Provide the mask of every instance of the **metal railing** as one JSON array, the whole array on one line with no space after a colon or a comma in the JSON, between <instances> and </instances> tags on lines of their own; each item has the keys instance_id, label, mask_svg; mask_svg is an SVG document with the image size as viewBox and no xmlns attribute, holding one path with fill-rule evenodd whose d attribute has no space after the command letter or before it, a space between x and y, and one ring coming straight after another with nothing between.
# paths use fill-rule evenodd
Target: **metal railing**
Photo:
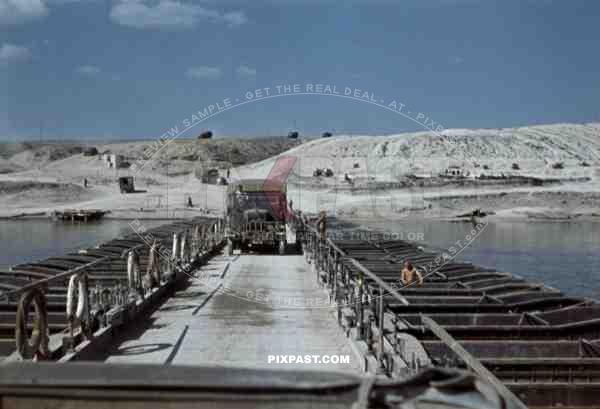
<instances>
[{"instance_id":1,"label":"metal railing","mask_svg":"<svg viewBox=\"0 0 600 409\"><path fill-rule=\"evenodd\" d=\"M341 309L346 308L351 310L355 319L350 323L350 327L356 327L358 340L365 341L370 351L374 351L374 345L377 344L377 359L382 368L386 365L387 359L384 350L384 317L387 311L384 296L388 295L401 304L407 305L408 301L394 288L340 248L329 238L325 238L313 227L303 223L301 228L303 239L305 243L305 254L309 262L313 265L319 281L326 285L337 308L338 320L341 324L343 314ZM373 331L370 321L375 323L376 331ZM321 277L320 272L325 272L325 276ZM354 269L349 268L350 264Z\"/></svg>"},{"instance_id":2,"label":"metal railing","mask_svg":"<svg viewBox=\"0 0 600 409\"><path fill-rule=\"evenodd\" d=\"M399 339L397 326L398 316L386 306L385 296L403 305L409 305L407 299L399 293L399 289L387 283L354 258L338 247L331 238L324 237L313 227L302 221L298 227L304 243L304 252L308 262L313 265L318 281L326 286L337 307L338 320L342 326L342 308L349 308L356 319L348 325L356 329L357 340L366 342L368 351L376 357L380 372L391 374L394 357L386 354L384 346L385 339L385 313L390 314L393 318L393 336L387 339L391 347L391 354L400 357L414 373L421 369L421 364L418 359L408 357L403 340ZM466 363L471 370L492 384L498 393L508 402L512 402L518 408L525 408L524 404L474 357L465 350L440 326L427 316L423 316L423 322ZM375 352L374 344L378 345Z\"/></svg>"},{"instance_id":3,"label":"metal railing","mask_svg":"<svg viewBox=\"0 0 600 409\"><path fill-rule=\"evenodd\" d=\"M17 302L17 310L15 326L15 336L16 350L22 359L47 359L49 354L48 345L49 337L47 307L47 294L49 283L68 282L67 296L65 312L68 324L69 336L63 338L63 346L70 350L75 346L76 340L83 338L75 336L76 331L86 339L92 339L94 329L109 325L106 316L107 312L117 308L124 308L128 305L135 305L153 288L147 288L141 292L129 281L127 285L122 284L130 275L129 271L123 271L123 280L119 280L115 286L102 287L97 283L91 290L88 286L88 275L103 264L124 259L124 254L134 251L150 251L153 245L159 245L168 250L167 242L171 242L169 233L174 233L179 237L184 234L188 239L186 248L180 251L160 254L161 262L155 267L171 274L158 276L165 278L154 284L154 288L164 285L175 278L178 271L187 272L202 253L209 251L222 243L224 223L219 219L194 222L184 225L174 224L165 239L157 239L151 244L141 233L138 240L143 242L124 249L118 254L103 256L89 262L45 278L36 280L21 287L0 294L0 301ZM33 331L28 335L29 314L33 310ZM162 226L156 229L166 228Z\"/></svg>"}]
</instances>

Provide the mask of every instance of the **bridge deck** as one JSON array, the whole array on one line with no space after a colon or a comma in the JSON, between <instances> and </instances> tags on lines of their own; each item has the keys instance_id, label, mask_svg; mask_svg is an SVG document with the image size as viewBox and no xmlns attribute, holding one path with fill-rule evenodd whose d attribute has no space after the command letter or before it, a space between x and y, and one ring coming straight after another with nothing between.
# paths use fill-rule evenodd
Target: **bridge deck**
<instances>
[{"instance_id":1,"label":"bridge deck","mask_svg":"<svg viewBox=\"0 0 600 409\"><path fill-rule=\"evenodd\" d=\"M243 255L230 257L217 257L195 274L188 287L178 292L151 316L142 329L134 329L124 342L115 347L107 361L111 363L147 363L234 366L299 369L316 369L358 372L361 365L352 350L349 341L337 325L334 308L327 305L327 293L317 286L314 275L308 270L302 256ZM284 364L268 363L268 355L348 355L350 363L310 363Z\"/></svg>"}]
</instances>

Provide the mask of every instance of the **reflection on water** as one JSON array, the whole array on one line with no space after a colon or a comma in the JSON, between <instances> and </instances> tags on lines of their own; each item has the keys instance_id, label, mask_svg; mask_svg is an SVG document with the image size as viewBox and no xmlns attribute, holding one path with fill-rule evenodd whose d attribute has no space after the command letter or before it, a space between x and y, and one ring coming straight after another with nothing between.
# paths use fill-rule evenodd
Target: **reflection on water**
<instances>
[{"instance_id":1,"label":"reflection on water","mask_svg":"<svg viewBox=\"0 0 600 409\"><path fill-rule=\"evenodd\" d=\"M600 223L536 223L499 222L488 224L469 246L464 247L458 258L493 268L518 274L532 281L542 281L571 295L589 296L600 299ZM45 220L32 220L14 221L0 220L0 269L19 263L60 255L103 242L131 232L128 221L106 220L99 223L83 224L57 223ZM447 251L450 246L458 247L457 241L464 243L473 226L468 223L459 223L425 220L417 222L396 222L372 224L375 228L383 229L400 237L424 237L422 243L438 251ZM144 221L147 228L167 223L164 221Z\"/></svg>"},{"instance_id":2,"label":"reflection on water","mask_svg":"<svg viewBox=\"0 0 600 409\"><path fill-rule=\"evenodd\" d=\"M93 246L97 244L124 235L134 232L126 220L106 220L96 223L64 223L47 220L32 219L16 221L12 220L0 220L0 268L5 269L11 265L57 256ZM167 223L166 221L143 221L144 225L151 227Z\"/></svg>"},{"instance_id":3,"label":"reflection on water","mask_svg":"<svg viewBox=\"0 0 600 409\"><path fill-rule=\"evenodd\" d=\"M529 223L507 222L495 222L487 225L470 245L465 247L458 257L459 259L517 274L531 281L540 281L557 288L569 295L589 296L600 299L600 223L561 223L541 222ZM414 237L419 237L417 233L422 233L424 239L423 244L437 251L448 251L450 246L461 247L457 242L466 243L473 226L469 223L446 222L426 220L418 222L398 222L373 225L391 232L404 232L404 238L408 232L415 232Z\"/></svg>"}]
</instances>

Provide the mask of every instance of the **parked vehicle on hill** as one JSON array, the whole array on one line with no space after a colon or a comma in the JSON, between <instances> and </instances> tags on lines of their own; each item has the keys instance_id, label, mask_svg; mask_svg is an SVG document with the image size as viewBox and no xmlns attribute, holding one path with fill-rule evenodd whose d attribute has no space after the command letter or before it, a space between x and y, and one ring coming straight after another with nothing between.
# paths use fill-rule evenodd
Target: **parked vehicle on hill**
<instances>
[{"instance_id":1,"label":"parked vehicle on hill","mask_svg":"<svg viewBox=\"0 0 600 409\"><path fill-rule=\"evenodd\" d=\"M203 131L198 137L198 139L211 139L213 135L214 134L210 131Z\"/></svg>"}]
</instances>

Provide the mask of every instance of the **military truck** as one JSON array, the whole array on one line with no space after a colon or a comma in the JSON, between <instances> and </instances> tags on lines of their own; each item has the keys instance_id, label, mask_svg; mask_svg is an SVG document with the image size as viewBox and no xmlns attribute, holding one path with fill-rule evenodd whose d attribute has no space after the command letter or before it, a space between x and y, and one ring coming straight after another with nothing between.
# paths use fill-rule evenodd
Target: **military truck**
<instances>
[{"instance_id":1,"label":"military truck","mask_svg":"<svg viewBox=\"0 0 600 409\"><path fill-rule=\"evenodd\" d=\"M234 180L227 186L226 216L228 244L234 252L244 252L267 249L283 255L286 251L288 231L286 221L291 218L293 213L287 202L286 196L287 192L287 185L269 184L262 180Z\"/></svg>"},{"instance_id":2,"label":"military truck","mask_svg":"<svg viewBox=\"0 0 600 409\"><path fill-rule=\"evenodd\" d=\"M119 188L121 193L134 193L135 191L134 182L134 178L131 176L126 176L124 177L119 177L118 181L119 183Z\"/></svg>"}]
</instances>

